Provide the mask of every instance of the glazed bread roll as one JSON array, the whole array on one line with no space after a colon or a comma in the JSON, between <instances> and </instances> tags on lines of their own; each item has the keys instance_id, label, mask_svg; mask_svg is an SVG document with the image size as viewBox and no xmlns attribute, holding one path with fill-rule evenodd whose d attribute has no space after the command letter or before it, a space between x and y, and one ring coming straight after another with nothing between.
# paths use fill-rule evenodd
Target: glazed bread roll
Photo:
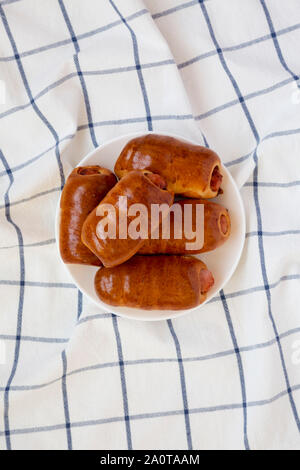
<instances>
[{"instance_id":1,"label":"glazed bread roll","mask_svg":"<svg viewBox=\"0 0 300 470\"><path fill-rule=\"evenodd\" d=\"M217 196L219 192L222 180L220 159L216 153L209 149L198 145L193 145L171 137L149 134L144 136L132 139L123 149L115 165L114 171L120 179L129 171L141 169L145 169L162 176L165 180L169 191L188 197L197 198L212 198Z\"/></svg>"},{"instance_id":2,"label":"glazed bread roll","mask_svg":"<svg viewBox=\"0 0 300 470\"><path fill-rule=\"evenodd\" d=\"M131 206L136 203L141 204L147 209L147 229L146 238L150 236L151 230L155 230L159 224L159 220L155 227L151 221L151 204L166 204L170 206L174 200L174 195L161 188L165 187L165 183L159 175L154 175L148 172L136 171L132 171L119 181L100 203L98 207L93 210L87 218L83 225L82 232L82 241L101 261L105 267L112 267L124 262L134 255L141 247L145 240L140 235L135 239L128 235L131 222L137 217L129 214ZM100 226L106 219L111 221L111 225L115 227L115 237L105 236L105 230ZM108 205L113 208L115 214L115 218L107 213L105 209ZM125 218L126 233L120 232L120 220L124 222Z\"/></svg>"},{"instance_id":3,"label":"glazed bread roll","mask_svg":"<svg viewBox=\"0 0 300 470\"><path fill-rule=\"evenodd\" d=\"M174 212L170 212L170 237L167 239L163 239L161 227L159 234L159 239L154 239L150 238L146 240L144 244L139 251L139 254L174 254L178 255L202 253L213 250L224 243L229 237L231 228L230 217L227 209L220 205L210 201L204 200L184 199L174 203L180 205L182 212L182 217L180 223L182 231L182 237L179 239L174 236L176 232L174 229L175 221ZM186 238L184 232L184 209L185 205L190 205L192 209L192 231L196 232L196 204L204 204L204 243L202 248L193 250L187 248L187 244L191 243L195 240Z\"/></svg>"},{"instance_id":4,"label":"glazed bread roll","mask_svg":"<svg viewBox=\"0 0 300 470\"><path fill-rule=\"evenodd\" d=\"M142 256L136 255L124 264L113 268L100 268L97 272L95 278L95 289L98 296L102 301L109 305L122 306L152 310L179 310L192 308L200 304L206 299L207 293L214 284L213 276L204 263L194 257L184 256Z\"/></svg>"},{"instance_id":5,"label":"glazed bread roll","mask_svg":"<svg viewBox=\"0 0 300 470\"><path fill-rule=\"evenodd\" d=\"M99 203L111 188L116 184L117 180L114 174L107 169L96 166L87 166L85 167L78 167L73 170L69 176L63 189L60 202L60 231L59 240L61 257L65 263L96 265L97 266L101 265L100 260L81 242L81 232L84 221L88 215Z\"/></svg>"}]
</instances>

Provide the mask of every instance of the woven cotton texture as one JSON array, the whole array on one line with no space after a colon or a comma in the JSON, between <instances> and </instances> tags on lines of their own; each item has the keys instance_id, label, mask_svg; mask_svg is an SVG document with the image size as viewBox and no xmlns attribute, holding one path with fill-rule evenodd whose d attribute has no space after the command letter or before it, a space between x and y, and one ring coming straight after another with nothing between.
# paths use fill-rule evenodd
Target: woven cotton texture
<instances>
[{"instance_id":1,"label":"woven cotton texture","mask_svg":"<svg viewBox=\"0 0 300 470\"><path fill-rule=\"evenodd\" d=\"M5 0L0 2L0 311L0 449L300 449L300 222L299 218L300 174L300 9L299 0L190 0ZM152 130L179 134L215 149L240 186L246 212L247 236L239 267L225 289L199 312L171 321L148 323L126 320L101 311L77 290L58 257L54 231L55 213L59 195L68 174L88 152L120 134Z\"/></svg>"}]
</instances>

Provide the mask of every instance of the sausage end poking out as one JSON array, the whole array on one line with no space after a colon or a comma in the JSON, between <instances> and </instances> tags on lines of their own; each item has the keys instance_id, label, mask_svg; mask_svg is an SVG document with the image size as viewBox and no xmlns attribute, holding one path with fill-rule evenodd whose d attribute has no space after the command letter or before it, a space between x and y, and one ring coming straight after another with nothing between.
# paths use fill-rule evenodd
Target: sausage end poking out
<instances>
[{"instance_id":1,"label":"sausage end poking out","mask_svg":"<svg viewBox=\"0 0 300 470\"><path fill-rule=\"evenodd\" d=\"M205 294L211 289L214 284L214 279L212 273L207 269L201 269L200 274L201 294Z\"/></svg>"},{"instance_id":2,"label":"sausage end poking out","mask_svg":"<svg viewBox=\"0 0 300 470\"><path fill-rule=\"evenodd\" d=\"M228 224L227 217L223 214L221 214L220 219L220 223L221 231L223 235L226 235L228 231Z\"/></svg>"},{"instance_id":3,"label":"sausage end poking out","mask_svg":"<svg viewBox=\"0 0 300 470\"><path fill-rule=\"evenodd\" d=\"M145 176L154 184L161 189L164 190L167 188L167 185L164 179L159 175L155 173L150 173L146 172L148 173L144 173L144 177Z\"/></svg>"},{"instance_id":4,"label":"sausage end poking out","mask_svg":"<svg viewBox=\"0 0 300 470\"><path fill-rule=\"evenodd\" d=\"M223 178L222 174L221 174L218 166L216 166L213 171L211 178L210 186L212 191L215 192L219 192L220 191L220 187L222 182L222 178Z\"/></svg>"},{"instance_id":5,"label":"sausage end poking out","mask_svg":"<svg viewBox=\"0 0 300 470\"><path fill-rule=\"evenodd\" d=\"M98 167L80 167L77 172L77 174L84 176L87 176L101 173L100 168Z\"/></svg>"}]
</instances>

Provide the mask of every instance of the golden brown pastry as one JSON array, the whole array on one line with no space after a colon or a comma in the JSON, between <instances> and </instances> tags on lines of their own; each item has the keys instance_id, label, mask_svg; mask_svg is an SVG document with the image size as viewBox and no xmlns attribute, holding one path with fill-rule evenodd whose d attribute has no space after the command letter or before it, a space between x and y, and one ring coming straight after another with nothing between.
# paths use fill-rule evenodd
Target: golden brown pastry
<instances>
[{"instance_id":1,"label":"golden brown pastry","mask_svg":"<svg viewBox=\"0 0 300 470\"><path fill-rule=\"evenodd\" d=\"M109 305L122 306L152 310L179 310L192 308L200 304L206 299L207 293L214 284L213 276L204 263L194 257L186 256L142 256L136 255L124 264L111 268L100 268L97 272L95 278L95 289L97 294L102 301Z\"/></svg>"},{"instance_id":2,"label":"golden brown pastry","mask_svg":"<svg viewBox=\"0 0 300 470\"><path fill-rule=\"evenodd\" d=\"M147 217L148 225L146 237L159 226L159 220L155 227L151 222L151 204L164 204L170 206L174 200L174 195L165 190L165 181L158 175L154 175L148 172L136 171L132 171L119 181L101 202L98 207L94 209L83 224L82 233L82 241L101 261L105 266L110 267L115 266L124 262L134 255L141 247L145 240L140 235L135 239L128 235L131 223L137 217L127 213L133 204L140 203L147 209ZM113 216L109 216L115 229L115 239L110 236L105 238L105 231L109 231L109 224L106 228L101 225L108 217L108 212L104 213L108 203L115 211L116 217L114 222ZM126 226L126 230L125 234L119 231L120 219L125 219ZM125 199L127 207L124 204Z\"/></svg>"},{"instance_id":3,"label":"golden brown pastry","mask_svg":"<svg viewBox=\"0 0 300 470\"><path fill-rule=\"evenodd\" d=\"M153 134L149 134L144 136L132 139L123 149L115 165L114 171L119 178L123 177L128 171L145 169L162 176L167 183L167 189L175 194L180 194L187 197L200 198L212 198L218 195L222 180L221 167L221 163L217 154L210 149L197 145L190 144L175 138Z\"/></svg>"},{"instance_id":4,"label":"golden brown pastry","mask_svg":"<svg viewBox=\"0 0 300 470\"><path fill-rule=\"evenodd\" d=\"M69 176L63 189L60 202L60 237L59 241L61 257L65 263L96 265L101 265L100 260L81 242L81 233L83 222L91 211L96 207L106 194L117 182L115 175L107 169L96 166L76 167Z\"/></svg>"},{"instance_id":5,"label":"golden brown pastry","mask_svg":"<svg viewBox=\"0 0 300 470\"><path fill-rule=\"evenodd\" d=\"M159 239L155 239L149 238L139 250L139 254L178 254L176 255L203 253L213 250L224 243L229 237L231 228L230 217L227 209L220 205L210 201L204 200L184 199L176 202L181 208L182 212L181 225L182 236L179 240L175 238L174 224L176 219L173 212L170 213L170 237L167 239L163 239L161 229L159 235ZM189 204L192 208L192 229L194 233L196 229L196 204L204 204L204 243L201 249L187 249L187 244L193 243L195 239L189 239L184 236L184 206Z\"/></svg>"}]
</instances>

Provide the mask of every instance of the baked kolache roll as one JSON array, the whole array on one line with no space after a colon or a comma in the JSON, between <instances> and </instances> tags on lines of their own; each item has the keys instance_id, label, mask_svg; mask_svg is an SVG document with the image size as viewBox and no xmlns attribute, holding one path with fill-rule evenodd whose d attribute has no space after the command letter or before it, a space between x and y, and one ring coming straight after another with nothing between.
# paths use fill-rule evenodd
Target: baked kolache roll
<instances>
[{"instance_id":1,"label":"baked kolache roll","mask_svg":"<svg viewBox=\"0 0 300 470\"><path fill-rule=\"evenodd\" d=\"M59 241L61 257L65 263L94 265L99 266L102 262L81 242L81 232L84 221L88 215L99 203L111 188L116 184L117 180L114 174L109 170L96 165L94 166L85 166L75 168L68 177L62 192L60 203L60 228Z\"/></svg>"},{"instance_id":2,"label":"baked kolache roll","mask_svg":"<svg viewBox=\"0 0 300 470\"><path fill-rule=\"evenodd\" d=\"M197 198L211 198L216 197L221 190L221 185L222 179L220 159L216 153L209 149L203 146L190 144L175 138L153 134L149 134L130 140L122 151L115 165L114 171L120 179L129 171L136 170L147 170L160 175L165 179L169 191L188 197Z\"/></svg>"},{"instance_id":3,"label":"baked kolache roll","mask_svg":"<svg viewBox=\"0 0 300 470\"><path fill-rule=\"evenodd\" d=\"M121 264L133 256L141 247L145 240L159 225L159 219L156 225L153 222L151 215L151 208L152 204L167 204L167 208L173 203L174 195L165 190L165 183L162 177L151 173L147 171L131 171L116 184L96 208L89 215L83 225L82 232L82 242L100 259L104 266L111 267ZM144 231L135 225L138 218L140 218L140 225L143 225ZM136 210L137 204L141 207L142 215Z\"/></svg>"},{"instance_id":4,"label":"baked kolache roll","mask_svg":"<svg viewBox=\"0 0 300 470\"><path fill-rule=\"evenodd\" d=\"M95 289L98 296L105 304L152 310L182 310L192 308L206 301L207 293L214 284L214 279L212 274L207 268L205 264L196 258L189 256L144 256L136 255L125 263L112 268L100 268L97 272L95 278Z\"/></svg>"},{"instance_id":5,"label":"baked kolache roll","mask_svg":"<svg viewBox=\"0 0 300 470\"><path fill-rule=\"evenodd\" d=\"M181 217L176 218L175 212L171 211L169 220L170 226L169 238L163 238L162 226L159 232L158 239L148 238L139 251L139 254L170 254L179 255L204 253L215 249L226 241L230 235L231 225L229 213L227 209L221 205L207 200L183 199L176 202L181 208ZM189 213L190 217L191 228L194 234L198 230L204 230L203 245L192 250L190 244L195 244L196 236L191 239L185 236L184 218L187 217L185 210L189 206L191 209ZM197 204L203 204L204 208L204 226L195 227L197 226L196 210ZM177 224L180 224L180 232L176 231ZM177 236L181 235L180 238L176 238L176 232Z\"/></svg>"}]
</instances>

